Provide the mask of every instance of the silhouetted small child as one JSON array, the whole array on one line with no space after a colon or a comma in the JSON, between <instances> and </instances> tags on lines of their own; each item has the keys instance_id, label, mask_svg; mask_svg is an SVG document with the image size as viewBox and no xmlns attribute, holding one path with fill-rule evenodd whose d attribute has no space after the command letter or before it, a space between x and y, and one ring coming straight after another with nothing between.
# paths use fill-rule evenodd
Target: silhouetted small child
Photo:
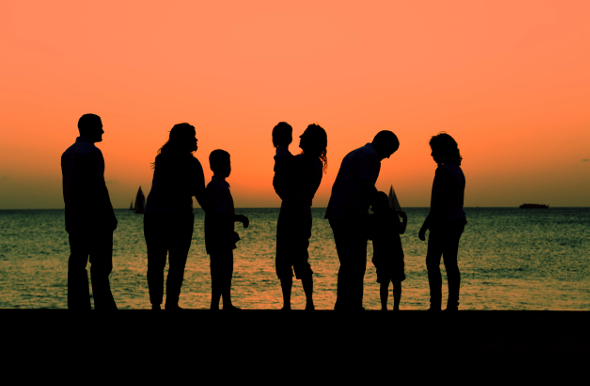
<instances>
[{"instance_id":1,"label":"silhouetted small child","mask_svg":"<svg viewBox=\"0 0 590 386\"><path fill-rule=\"evenodd\" d=\"M214 150L209 156L210 167L214 174L211 181L205 188L210 205L205 215L205 240L207 252L210 256L211 262L212 293L211 310L219 310L219 302L223 296L223 310L238 310L231 302L231 283L233 272L233 251L239 238L238 234L234 231L234 222L240 221L246 229L250 223L245 215L236 215L229 185L225 180L231 173L230 155L225 150Z\"/></svg>"},{"instance_id":2,"label":"silhouetted small child","mask_svg":"<svg viewBox=\"0 0 590 386\"><path fill-rule=\"evenodd\" d=\"M273 129L272 134L273 144L276 149L276 153L274 157L275 161L274 169L273 186L276 192L282 200L283 200L290 190L288 176L286 170L290 167L293 156L290 152L288 148L292 141L292 128L287 122L279 122Z\"/></svg>"},{"instance_id":3,"label":"silhouetted small child","mask_svg":"<svg viewBox=\"0 0 590 386\"><path fill-rule=\"evenodd\" d=\"M386 193L380 191L376 200L372 207L373 214L369 215L369 235L373 245L373 257L372 261L375 266L377 273L377 282L380 283L380 295L382 307L382 311L387 311L387 305L389 282L393 282L394 311L398 311L401 298L401 293L402 289L401 282L405 279L404 266L404 255L400 235L404 233L407 225L407 215L402 211L397 212L389 206L389 201ZM403 222L399 221L398 213L402 217Z\"/></svg>"}]
</instances>

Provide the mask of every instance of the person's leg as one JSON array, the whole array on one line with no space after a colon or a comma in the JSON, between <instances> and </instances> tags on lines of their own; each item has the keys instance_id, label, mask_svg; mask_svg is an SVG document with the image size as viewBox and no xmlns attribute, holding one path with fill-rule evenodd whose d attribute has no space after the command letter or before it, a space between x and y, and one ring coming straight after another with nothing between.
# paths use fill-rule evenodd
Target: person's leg
<instances>
[{"instance_id":1,"label":"person's leg","mask_svg":"<svg viewBox=\"0 0 590 386\"><path fill-rule=\"evenodd\" d=\"M380 298L382 307L381 311L387 311L388 292L389 290L389 281L382 281L380 284Z\"/></svg>"},{"instance_id":2,"label":"person's leg","mask_svg":"<svg viewBox=\"0 0 590 386\"><path fill-rule=\"evenodd\" d=\"M401 281L392 281L393 285L394 309L393 307L394 312L395 311L399 311L399 307L401 299L402 288L402 284Z\"/></svg>"},{"instance_id":3,"label":"person's leg","mask_svg":"<svg viewBox=\"0 0 590 386\"><path fill-rule=\"evenodd\" d=\"M460 238L464 229L464 225L459 226L455 226L448 229L448 235L445 239L443 247L443 260L447 274L448 288L449 288L447 310L457 310L459 304L460 280L460 273L457 260L459 243Z\"/></svg>"},{"instance_id":4,"label":"person's leg","mask_svg":"<svg viewBox=\"0 0 590 386\"><path fill-rule=\"evenodd\" d=\"M90 263L91 279L94 302L94 306L96 310L116 310L117 307L110 288L109 276L112 271L113 264L112 261L113 235L113 230L100 230L91 236Z\"/></svg>"},{"instance_id":5,"label":"person's leg","mask_svg":"<svg viewBox=\"0 0 590 386\"><path fill-rule=\"evenodd\" d=\"M167 248L168 244L166 240L168 234L167 229L168 225L164 216L160 216L156 213L146 213L144 216L144 232L147 248L147 280L151 305L153 310L159 310L163 301L164 273L168 251Z\"/></svg>"},{"instance_id":6,"label":"person's leg","mask_svg":"<svg viewBox=\"0 0 590 386\"><path fill-rule=\"evenodd\" d=\"M211 285L212 284L211 300L211 304L210 309L215 311L219 310L219 305L221 298L221 284L222 278L219 277L221 271L223 270L219 266L219 261L220 257L214 252L210 254Z\"/></svg>"},{"instance_id":7,"label":"person's leg","mask_svg":"<svg viewBox=\"0 0 590 386\"><path fill-rule=\"evenodd\" d=\"M233 274L233 267L234 263L233 258L233 250L229 250L223 253L223 285L222 289L223 307L224 311L235 310L239 309L233 305L231 298L231 286Z\"/></svg>"},{"instance_id":8,"label":"person's leg","mask_svg":"<svg viewBox=\"0 0 590 386\"><path fill-rule=\"evenodd\" d=\"M444 236L443 231L439 229L435 230L431 229L429 234L428 245L426 260L431 297L430 298L430 310L435 311L441 310L442 285L442 281L440 269L440 261L442 253L442 248L444 240Z\"/></svg>"},{"instance_id":9,"label":"person's leg","mask_svg":"<svg viewBox=\"0 0 590 386\"><path fill-rule=\"evenodd\" d=\"M351 284L350 286L351 270L350 263L353 258L351 251L349 239L345 221L341 219L330 219L329 222L333 232L337 253L340 263L337 279L337 297L334 309L337 310L343 310L350 309L350 300Z\"/></svg>"},{"instance_id":10,"label":"person's leg","mask_svg":"<svg viewBox=\"0 0 590 386\"><path fill-rule=\"evenodd\" d=\"M88 278L86 267L88 259L89 251L87 239L83 233L75 233L73 232L69 234L69 241L71 252L68 262L68 286L67 299L68 309L73 310L90 310L91 308Z\"/></svg>"},{"instance_id":11,"label":"person's leg","mask_svg":"<svg viewBox=\"0 0 590 386\"><path fill-rule=\"evenodd\" d=\"M352 301L353 301L353 310L363 310L364 275L365 275L367 262L367 245L368 241L367 234L367 216L357 216L354 220L353 225L351 228L352 232L349 236L353 242L353 248L354 256L353 260L354 266L354 289Z\"/></svg>"},{"instance_id":12,"label":"person's leg","mask_svg":"<svg viewBox=\"0 0 590 386\"><path fill-rule=\"evenodd\" d=\"M309 263L309 254L308 250L309 244L309 239L311 236L312 222L312 218L302 218L297 221L297 229L292 233L296 236L292 244L292 249L294 254L293 265L296 277L301 280L306 298L306 306L305 310L310 311L316 310L313 299L313 272Z\"/></svg>"},{"instance_id":13,"label":"person's leg","mask_svg":"<svg viewBox=\"0 0 590 386\"><path fill-rule=\"evenodd\" d=\"M290 247L291 241L291 228L288 220L281 217L279 217L277 224L276 249L276 258L275 263L277 276L280 281L283 298L283 306L282 310L286 311L291 310L291 297L293 277L293 272L291 267L292 263L292 251Z\"/></svg>"},{"instance_id":14,"label":"person's leg","mask_svg":"<svg viewBox=\"0 0 590 386\"><path fill-rule=\"evenodd\" d=\"M166 309L175 310L179 308L178 305L184 274L186 263L192 240L194 224L194 215L191 213L187 214L183 213L176 216L173 222L169 225L171 233L169 249L169 267L166 285L166 300L165 305Z\"/></svg>"},{"instance_id":15,"label":"person's leg","mask_svg":"<svg viewBox=\"0 0 590 386\"><path fill-rule=\"evenodd\" d=\"M282 310L286 311L291 310L291 306L290 299L291 301L292 284L293 280L291 275L283 275L285 276L280 279L281 288L283 297L283 306Z\"/></svg>"},{"instance_id":16,"label":"person's leg","mask_svg":"<svg viewBox=\"0 0 590 386\"><path fill-rule=\"evenodd\" d=\"M364 275L366 270L367 249L366 226L366 217L358 217L335 220L331 219L330 222L333 232L340 264L338 275L336 310L362 310L363 286Z\"/></svg>"}]
</instances>

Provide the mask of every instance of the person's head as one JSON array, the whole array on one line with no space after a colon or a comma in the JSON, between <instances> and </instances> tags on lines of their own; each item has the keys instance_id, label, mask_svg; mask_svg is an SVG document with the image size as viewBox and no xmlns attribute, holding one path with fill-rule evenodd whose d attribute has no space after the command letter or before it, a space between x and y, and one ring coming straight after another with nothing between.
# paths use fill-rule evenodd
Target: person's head
<instances>
[{"instance_id":1,"label":"person's head","mask_svg":"<svg viewBox=\"0 0 590 386\"><path fill-rule=\"evenodd\" d=\"M389 207L389 199L386 193L381 191L379 191L376 198L372 205L371 210L375 213L381 212L385 210Z\"/></svg>"},{"instance_id":2,"label":"person's head","mask_svg":"<svg viewBox=\"0 0 590 386\"><path fill-rule=\"evenodd\" d=\"M310 124L300 137L300 142L299 146L305 154L319 158L323 165L324 173L327 169L327 135L324 129L320 126L316 124Z\"/></svg>"},{"instance_id":3,"label":"person's head","mask_svg":"<svg viewBox=\"0 0 590 386\"><path fill-rule=\"evenodd\" d=\"M372 142L373 145L378 155L380 160L382 160L385 158L389 158L392 154L398 150L399 146L399 141L396 135L392 132L387 130L383 130L376 134Z\"/></svg>"},{"instance_id":4,"label":"person's head","mask_svg":"<svg viewBox=\"0 0 590 386\"><path fill-rule=\"evenodd\" d=\"M275 147L282 146L288 146L292 141L292 127L288 123L284 122L279 122L273 129L272 134L273 144Z\"/></svg>"},{"instance_id":5,"label":"person's head","mask_svg":"<svg viewBox=\"0 0 590 386\"><path fill-rule=\"evenodd\" d=\"M81 137L85 137L93 142L102 142L103 127L101 119L98 115L92 114L85 114L78 120L78 126L79 132Z\"/></svg>"},{"instance_id":6,"label":"person's head","mask_svg":"<svg viewBox=\"0 0 590 386\"><path fill-rule=\"evenodd\" d=\"M449 135L444 132L440 132L440 133L432 137L429 143L432 151L431 154L434 160L438 164L453 164L459 166L461 165L462 158L459 151L457 142Z\"/></svg>"},{"instance_id":7,"label":"person's head","mask_svg":"<svg viewBox=\"0 0 590 386\"><path fill-rule=\"evenodd\" d=\"M217 176L225 178L229 176L231 172L230 154L223 150L218 149L211 152L209 157L210 167L213 172L215 176Z\"/></svg>"},{"instance_id":8,"label":"person's head","mask_svg":"<svg viewBox=\"0 0 590 386\"><path fill-rule=\"evenodd\" d=\"M187 157L192 157L192 153L198 149L196 135L195 127L187 123L181 123L173 126L169 133L169 140L158 150L158 154L154 163L153 168L162 163L166 164L170 161L175 164L175 160L180 160Z\"/></svg>"}]
</instances>

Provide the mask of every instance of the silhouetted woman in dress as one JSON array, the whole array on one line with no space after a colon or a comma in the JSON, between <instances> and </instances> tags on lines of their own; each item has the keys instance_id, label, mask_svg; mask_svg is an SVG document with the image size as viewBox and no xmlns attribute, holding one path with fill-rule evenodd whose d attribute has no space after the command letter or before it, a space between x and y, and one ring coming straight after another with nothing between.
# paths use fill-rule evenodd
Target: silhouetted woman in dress
<instances>
[{"instance_id":1,"label":"silhouetted woman in dress","mask_svg":"<svg viewBox=\"0 0 590 386\"><path fill-rule=\"evenodd\" d=\"M205 209L205 184L202 166L192 154L198 149L195 128L186 122L174 126L170 132L169 139L158 152L153 164L154 172L151 190L148 196L144 217L144 233L147 245L148 263L147 276L152 310L160 310L163 298L164 271L168 254L169 267L166 285L166 310L179 310L178 304L186 262L191 243L194 224L193 204L192 197L195 196L200 206Z\"/></svg>"},{"instance_id":2,"label":"silhouetted woman in dress","mask_svg":"<svg viewBox=\"0 0 590 386\"><path fill-rule=\"evenodd\" d=\"M459 241L467 222L463 206L464 200L465 178L460 166L462 159L456 141L448 134L441 132L430 139L431 154L438 167L436 171L432 190L430 211L419 232L419 238L424 241L426 232L430 229L426 261L431 295L429 311L441 311L442 281L440 269L440 261L442 256L447 274L449 293L446 311L457 311L459 303L460 275L457 260Z\"/></svg>"},{"instance_id":3,"label":"silhouetted woman in dress","mask_svg":"<svg viewBox=\"0 0 590 386\"><path fill-rule=\"evenodd\" d=\"M327 166L327 136L325 131L320 125L310 124L300 137L300 147L303 153L283 161L283 171L287 176L282 187L282 201L277 226L276 272L281 283L284 305L282 310L291 310L290 303L294 268L296 278L301 280L306 297L306 310L314 310L313 293L313 272L308 261L309 257L308 249L312 226L311 206L315 194L320 185L322 178Z\"/></svg>"}]
</instances>

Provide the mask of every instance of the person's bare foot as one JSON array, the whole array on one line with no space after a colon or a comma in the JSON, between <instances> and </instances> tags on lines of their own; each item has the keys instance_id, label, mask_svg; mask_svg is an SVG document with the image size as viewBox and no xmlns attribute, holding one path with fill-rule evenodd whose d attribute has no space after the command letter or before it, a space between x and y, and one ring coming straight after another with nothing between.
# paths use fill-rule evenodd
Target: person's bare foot
<instances>
[{"instance_id":1,"label":"person's bare foot","mask_svg":"<svg viewBox=\"0 0 590 386\"><path fill-rule=\"evenodd\" d=\"M177 305L166 305L165 308L166 311L182 311L185 310Z\"/></svg>"},{"instance_id":2,"label":"person's bare foot","mask_svg":"<svg viewBox=\"0 0 590 386\"><path fill-rule=\"evenodd\" d=\"M225 306L224 304L223 310L226 311L241 311L241 309L232 305Z\"/></svg>"}]
</instances>

